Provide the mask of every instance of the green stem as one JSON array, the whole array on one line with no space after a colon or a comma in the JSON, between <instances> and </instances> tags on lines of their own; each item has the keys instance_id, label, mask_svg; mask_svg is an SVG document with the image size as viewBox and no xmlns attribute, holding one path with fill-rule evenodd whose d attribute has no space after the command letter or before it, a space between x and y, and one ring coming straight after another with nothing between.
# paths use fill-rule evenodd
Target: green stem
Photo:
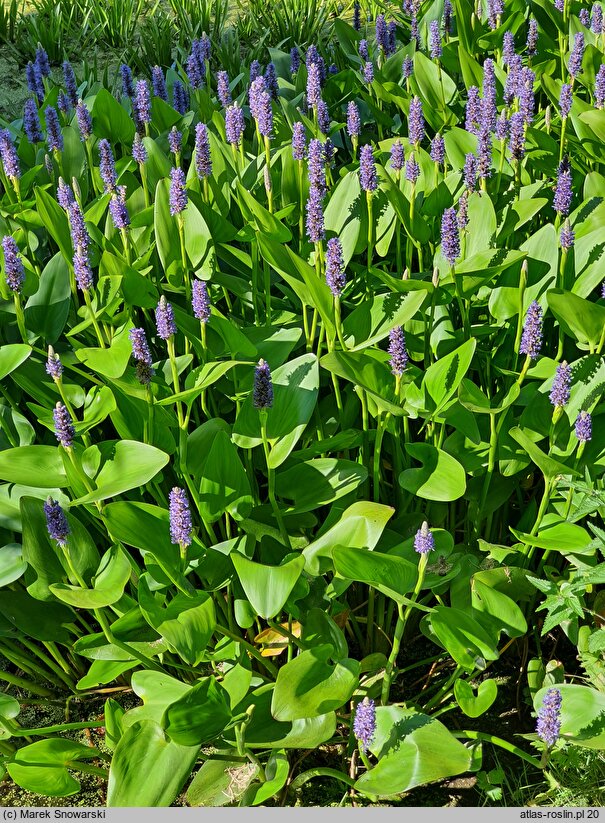
<instances>
[{"instance_id":1,"label":"green stem","mask_svg":"<svg viewBox=\"0 0 605 823\"><path fill-rule=\"evenodd\" d=\"M105 349L106 345L94 311L92 305L89 289L84 289L83 292L85 301L97 338L100 347Z\"/></svg>"},{"instance_id":2,"label":"green stem","mask_svg":"<svg viewBox=\"0 0 605 823\"><path fill-rule=\"evenodd\" d=\"M291 549L291 544L275 494L275 473L274 469L270 467L270 449L267 434L267 409L261 409L259 413L261 429L261 435L267 468L268 484L268 492L269 500L279 527L280 533L285 546Z\"/></svg>"},{"instance_id":3,"label":"green stem","mask_svg":"<svg viewBox=\"0 0 605 823\"><path fill-rule=\"evenodd\" d=\"M20 335L23 343L28 344L28 340L25 328L23 308L22 309L20 295L15 291L14 296L14 304L17 324Z\"/></svg>"},{"instance_id":4,"label":"green stem","mask_svg":"<svg viewBox=\"0 0 605 823\"><path fill-rule=\"evenodd\" d=\"M253 645L249 643L236 633L221 625L217 624L216 627L216 631L225 636L242 645L245 650L261 664L273 678L276 678L278 673L277 668L266 659L262 655Z\"/></svg>"},{"instance_id":5,"label":"green stem","mask_svg":"<svg viewBox=\"0 0 605 823\"><path fill-rule=\"evenodd\" d=\"M385 670L382 687L381 702L383 706L388 704L391 685L393 679L395 666L406 624L423 585L427 562L428 562L428 554L422 554L419 559L418 572L418 577L412 597L404 612L402 603L397 604L398 615L391 652Z\"/></svg>"},{"instance_id":6,"label":"green stem","mask_svg":"<svg viewBox=\"0 0 605 823\"><path fill-rule=\"evenodd\" d=\"M451 731L452 735L457 738L462 739L481 740L504 749L518 756L525 761L538 769L541 769L540 761L525 752L521 749L505 740L490 734L469 730Z\"/></svg>"},{"instance_id":7,"label":"green stem","mask_svg":"<svg viewBox=\"0 0 605 823\"><path fill-rule=\"evenodd\" d=\"M316 777L331 777L351 787L355 787L355 780L349 777L342 772L330 768L322 767L317 767L306 771L296 777L290 784L287 792L292 793L298 790L308 781Z\"/></svg>"}]
</instances>

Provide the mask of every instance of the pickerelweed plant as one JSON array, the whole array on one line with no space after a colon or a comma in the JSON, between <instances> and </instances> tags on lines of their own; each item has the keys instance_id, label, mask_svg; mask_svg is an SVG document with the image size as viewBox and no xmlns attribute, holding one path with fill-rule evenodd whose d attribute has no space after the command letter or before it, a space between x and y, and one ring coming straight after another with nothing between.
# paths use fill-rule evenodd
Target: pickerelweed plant
<instances>
[{"instance_id":1,"label":"pickerelweed plant","mask_svg":"<svg viewBox=\"0 0 605 823\"><path fill-rule=\"evenodd\" d=\"M124 63L112 88L75 76L68 63L55 83L42 48L27 69L31 95L22 115L0 131L2 264L0 316L0 656L1 765L20 787L58 798L79 792L78 771L106 778L108 805L170 805L188 781L187 802L261 804L277 797L286 805L308 779L327 776L370 798L389 798L427 783L480 768L482 746L499 746L539 773L565 745L604 748L603 585L605 574L603 393L605 326L601 235L605 222L603 29L587 28L568 1L523 7L501 2L432 4L408 0L371 22L357 3L351 21L332 19L327 46L287 42L232 76L218 63L211 38L198 31L183 60L138 78ZM19 724L20 699L65 700L110 688L131 689L142 703L128 710L110 696L101 721L28 729ZM505 655L518 672L520 744L473 728L497 700L499 661ZM301 767L293 752L327 745L339 754L341 768ZM553 637L575 647L585 677L554 663ZM75 728L105 726L106 750L85 747L66 736ZM498 699L513 710L512 688Z\"/></svg>"}]
</instances>

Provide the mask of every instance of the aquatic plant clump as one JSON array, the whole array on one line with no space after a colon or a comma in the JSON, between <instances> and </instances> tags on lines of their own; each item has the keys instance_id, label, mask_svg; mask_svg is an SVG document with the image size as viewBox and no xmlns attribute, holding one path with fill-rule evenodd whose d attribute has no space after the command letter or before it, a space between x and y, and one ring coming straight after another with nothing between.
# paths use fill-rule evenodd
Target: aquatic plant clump
<instances>
[{"instance_id":1,"label":"aquatic plant clump","mask_svg":"<svg viewBox=\"0 0 605 823\"><path fill-rule=\"evenodd\" d=\"M599 752L605 732L603 648L605 297L601 249L605 217L605 48L602 7L558 2L528 8L493 0L462 13L460 3L328 4L311 17L298 1L277 17L271 8L223 25L219 3L198 21L176 0L142 23L113 65L83 66L46 37L23 38L24 99L0 128L0 681L0 768L7 782L38 795L84 802L81 776L97 781L108 806L306 805L314 779L351 805L420 801L455 776L472 777L477 805L516 800L510 785L494 786L497 758L521 758L528 782L544 800L585 751ZM59 721L32 729L27 712L33 700L59 707ZM69 717L79 704L95 707L91 723Z\"/></svg>"}]
</instances>

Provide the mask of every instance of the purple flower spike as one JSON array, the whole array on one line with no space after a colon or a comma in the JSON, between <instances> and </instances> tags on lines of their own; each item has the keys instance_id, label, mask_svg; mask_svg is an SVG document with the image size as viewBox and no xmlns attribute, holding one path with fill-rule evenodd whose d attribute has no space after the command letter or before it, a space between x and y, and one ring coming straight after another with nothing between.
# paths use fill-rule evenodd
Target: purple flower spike
<instances>
[{"instance_id":1,"label":"purple flower spike","mask_svg":"<svg viewBox=\"0 0 605 823\"><path fill-rule=\"evenodd\" d=\"M314 138L309 142L308 151L308 176L311 186L317 188L323 196L326 189L326 180L325 163L324 144L319 140Z\"/></svg>"},{"instance_id":2,"label":"purple flower spike","mask_svg":"<svg viewBox=\"0 0 605 823\"><path fill-rule=\"evenodd\" d=\"M514 36L512 32L506 31L504 34L503 38L502 59L503 65L508 65L515 53L515 47Z\"/></svg>"},{"instance_id":3,"label":"purple flower spike","mask_svg":"<svg viewBox=\"0 0 605 823\"><path fill-rule=\"evenodd\" d=\"M570 55L568 66L568 70L571 77L574 78L582 71L582 64L585 46L583 33L580 32L575 35L573 48Z\"/></svg>"},{"instance_id":4,"label":"purple flower spike","mask_svg":"<svg viewBox=\"0 0 605 823\"><path fill-rule=\"evenodd\" d=\"M495 135L496 139L500 141L506 141L508 137L509 131L509 123L505 109L503 109L501 113L496 122Z\"/></svg>"},{"instance_id":5,"label":"purple flower spike","mask_svg":"<svg viewBox=\"0 0 605 823\"><path fill-rule=\"evenodd\" d=\"M332 293L335 297L339 298L344 290L346 283L342 245L339 239L335 237L329 239L327 243L326 260L326 282Z\"/></svg>"},{"instance_id":6,"label":"purple flower spike","mask_svg":"<svg viewBox=\"0 0 605 823\"><path fill-rule=\"evenodd\" d=\"M317 106L318 103L321 98L321 85L320 68L318 63L312 63L306 67L308 72L306 92L307 92L307 104L309 108Z\"/></svg>"},{"instance_id":7,"label":"purple flower spike","mask_svg":"<svg viewBox=\"0 0 605 823\"><path fill-rule=\"evenodd\" d=\"M396 172L401 172L404 167L405 158L403 144L398 140L392 145L390 158L391 168Z\"/></svg>"},{"instance_id":8,"label":"purple flower spike","mask_svg":"<svg viewBox=\"0 0 605 823\"><path fill-rule=\"evenodd\" d=\"M325 238L324 217L322 203L323 191L313 184L310 189L306 207L307 216L306 219L306 228L308 237L312 243L318 243Z\"/></svg>"},{"instance_id":9,"label":"purple flower spike","mask_svg":"<svg viewBox=\"0 0 605 823\"><path fill-rule=\"evenodd\" d=\"M270 94L266 91L264 91L259 94L258 101L258 116L256 117L259 133L264 137L271 138L273 129L273 114Z\"/></svg>"},{"instance_id":10,"label":"purple flower spike","mask_svg":"<svg viewBox=\"0 0 605 823\"><path fill-rule=\"evenodd\" d=\"M170 534L172 543L182 547L186 547L190 545L192 541L192 521L189 501L186 492L181 488L175 487L170 491L169 498Z\"/></svg>"},{"instance_id":11,"label":"purple flower spike","mask_svg":"<svg viewBox=\"0 0 605 823\"><path fill-rule=\"evenodd\" d=\"M443 164L445 157L445 142L440 133L436 134L431 143L431 147L430 156L434 163Z\"/></svg>"},{"instance_id":12,"label":"purple flower spike","mask_svg":"<svg viewBox=\"0 0 605 823\"><path fill-rule=\"evenodd\" d=\"M135 91L132 72L130 68L127 64L121 64L119 69L122 83L122 93L124 97L134 97Z\"/></svg>"},{"instance_id":13,"label":"purple flower spike","mask_svg":"<svg viewBox=\"0 0 605 823\"><path fill-rule=\"evenodd\" d=\"M347 107L347 132L350 138L358 138L361 131L361 124L359 110L355 102L350 100Z\"/></svg>"},{"instance_id":14,"label":"purple flower spike","mask_svg":"<svg viewBox=\"0 0 605 823\"><path fill-rule=\"evenodd\" d=\"M104 184L104 193L115 192L117 181L117 177L114 159L110 144L107 139L101 139L98 146L99 150L100 162L99 171Z\"/></svg>"},{"instance_id":15,"label":"purple flower spike","mask_svg":"<svg viewBox=\"0 0 605 823\"><path fill-rule=\"evenodd\" d=\"M115 228L118 230L126 229L130 224L130 216L126 204L126 186L121 186L116 189L112 196L109 204L109 208Z\"/></svg>"},{"instance_id":16,"label":"purple flower spike","mask_svg":"<svg viewBox=\"0 0 605 823\"><path fill-rule=\"evenodd\" d=\"M578 415L575 422L575 434L577 438L581 443L585 443L591 440L592 436L592 421L590 413L582 410Z\"/></svg>"},{"instance_id":17,"label":"purple flower spike","mask_svg":"<svg viewBox=\"0 0 605 823\"><path fill-rule=\"evenodd\" d=\"M168 102L168 97L165 79L163 72L160 66L157 65L152 68L151 78L152 76L152 85L153 95L161 99L166 102Z\"/></svg>"},{"instance_id":18,"label":"purple flower spike","mask_svg":"<svg viewBox=\"0 0 605 823\"><path fill-rule=\"evenodd\" d=\"M77 83L73 68L69 61L64 61L62 67L65 86L68 100L72 108L76 107L78 100Z\"/></svg>"},{"instance_id":19,"label":"purple flower spike","mask_svg":"<svg viewBox=\"0 0 605 823\"><path fill-rule=\"evenodd\" d=\"M466 130L473 134L477 134L479 132L481 116L481 104L478 87L472 85L468 90L466 109L465 126Z\"/></svg>"},{"instance_id":20,"label":"purple flower spike","mask_svg":"<svg viewBox=\"0 0 605 823\"><path fill-rule=\"evenodd\" d=\"M25 133L30 143L42 142L43 138L36 102L33 98L28 98L25 102L23 124Z\"/></svg>"},{"instance_id":21,"label":"purple flower spike","mask_svg":"<svg viewBox=\"0 0 605 823\"><path fill-rule=\"evenodd\" d=\"M44 48L39 45L36 51L35 62L42 77L50 77L51 71L48 55Z\"/></svg>"},{"instance_id":22,"label":"purple flower spike","mask_svg":"<svg viewBox=\"0 0 605 823\"><path fill-rule=\"evenodd\" d=\"M279 92L279 88L276 70L274 63L270 62L267 66L265 72L264 77L267 90L273 100L277 100Z\"/></svg>"},{"instance_id":23,"label":"purple flower spike","mask_svg":"<svg viewBox=\"0 0 605 823\"><path fill-rule=\"evenodd\" d=\"M44 513L46 518L47 529L49 537L63 547L67 544L67 538L70 532L69 526L64 512L60 504L49 496L43 506Z\"/></svg>"},{"instance_id":24,"label":"purple flower spike","mask_svg":"<svg viewBox=\"0 0 605 823\"><path fill-rule=\"evenodd\" d=\"M360 31L361 27L361 9L359 0L355 0L354 4L353 13L353 27L356 31Z\"/></svg>"},{"instance_id":25,"label":"purple flower spike","mask_svg":"<svg viewBox=\"0 0 605 823\"><path fill-rule=\"evenodd\" d=\"M478 176L482 179L488 178L491 174L492 148L492 138L491 131L487 129L482 129L479 135L477 169Z\"/></svg>"},{"instance_id":26,"label":"purple flower spike","mask_svg":"<svg viewBox=\"0 0 605 823\"><path fill-rule=\"evenodd\" d=\"M76 117L81 141L84 142L92 135L92 120L91 115L85 103L81 100L78 100L76 107Z\"/></svg>"},{"instance_id":27,"label":"purple flower spike","mask_svg":"<svg viewBox=\"0 0 605 823\"><path fill-rule=\"evenodd\" d=\"M204 85L206 74L205 60L200 52L200 40L193 40L191 52L187 60L186 69L188 78L192 88L195 90L200 88Z\"/></svg>"},{"instance_id":28,"label":"purple flower spike","mask_svg":"<svg viewBox=\"0 0 605 823\"><path fill-rule=\"evenodd\" d=\"M383 14L378 14L375 23L375 38L377 46L386 53L389 47L388 40L388 32L385 18Z\"/></svg>"},{"instance_id":29,"label":"purple flower spike","mask_svg":"<svg viewBox=\"0 0 605 823\"><path fill-rule=\"evenodd\" d=\"M509 147L513 158L517 160L521 160L525 153L525 120L522 112L515 112L511 117L509 123Z\"/></svg>"},{"instance_id":30,"label":"purple flower spike","mask_svg":"<svg viewBox=\"0 0 605 823\"><path fill-rule=\"evenodd\" d=\"M536 731L538 736L548 747L552 747L556 743L560 736L561 721L560 716L562 701L562 695L560 690L556 688L550 688L546 693L543 699L542 705L538 712Z\"/></svg>"},{"instance_id":31,"label":"purple flower spike","mask_svg":"<svg viewBox=\"0 0 605 823\"><path fill-rule=\"evenodd\" d=\"M529 20L528 35L526 45L528 57L535 56L537 53L538 31L538 25L535 17L531 16Z\"/></svg>"},{"instance_id":32,"label":"purple flower spike","mask_svg":"<svg viewBox=\"0 0 605 823\"><path fill-rule=\"evenodd\" d=\"M162 295L155 311L157 333L162 339L167 340L173 335L177 333L177 327L174 318L173 310L171 304L167 302L166 298Z\"/></svg>"},{"instance_id":33,"label":"purple flower spike","mask_svg":"<svg viewBox=\"0 0 605 823\"><path fill-rule=\"evenodd\" d=\"M180 154L182 147L182 132L178 131L176 127L177 126L173 126L168 135L168 142L171 153L175 155Z\"/></svg>"},{"instance_id":34,"label":"purple flower spike","mask_svg":"<svg viewBox=\"0 0 605 823\"><path fill-rule=\"evenodd\" d=\"M298 48L295 46L290 49L290 69L291 75L297 74L299 70L301 65L301 61L300 54Z\"/></svg>"},{"instance_id":35,"label":"purple flower spike","mask_svg":"<svg viewBox=\"0 0 605 823\"><path fill-rule=\"evenodd\" d=\"M148 158L146 149L144 144L139 134L135 133L132 150L132 155L136 162L140 164L146 163Z\"/></svg>"},{"instance_id":36,"label":"purple flower spike","mask_svg":"<svg viewBox=\"0 0 605 823\"><path fill-rule=\"evenodd\" d=\"M43 102L45 95L44 85L42 76L36 63L29 62L26 67L26 79L28 88L36 97L40 105Z\"/></svg>"},{"instance_id":37,"label":"purple flower spike","mask_svg":"<svg viewBox=\"0 0 605 823\"><path fill-rule=\"evenodd\" d=\"M61 446L67 449L73 445L73 440L75 435L75 431L70 413L65 406L61 402L57 402L53 414L55 431L55 435Z\"/></svg>"},{"instance_id":38,"label":"purple flower spike","mask_svg":"<svg viewBox=\"0 0 605 823\"><path fill-rule=\"evenodd\" d=\"M292 149L293 160L300 161L304 160L306 151L306 141L305 128L302 122L296 121L293 126Z\"/></svg>"},{"instance_id":39,"label":"purple flower spike","mask_svg":"<svg viewBox=\"0 0 605 823\"><path fill-rule=\"evenodd\" d=\"M358 46L358 50L359 54L363 61L369 61L369 50L368 43L366 39L361 39Z\"/></svg>"},{"instance_id":40,"label":"purple flower spike","mask_svg":"<svg viewBox=\"0 0 605 823\"><path fill-rule=\"evenodd\" d=\"M245 124L244 115L242 110L236 103L227 107L225 114L225 129L227 141L236 147L240 144L245 128Z\"/></svg>"},{"instance_id":41,"label":"purple flower spike","mask_svg":"<svg viewBox=\"0 0 605 823\"><path fill-rule=\"evenodd\" d=\"M48 350L48 356L46 366L46 373L51 376L53 380L58 381L62 378L63 368L59 355L55 353L53 348L49 345Z\"/></svg>"},{"instance_id":42,"label":"purple flower spike","mask_svg":"<svg viewBox=\"0 0 605 823\"><path fill-rule=\"evenodd\" d=\"M538 302L534 300L529 307L525 318L519 351L532 359L536 359L540 354L542 343L542 324L543 314L542 309Z\"/></svg>"},{"instance_id":43,"label":"purple flower spike","mask_svg":"<svg viewBox=\"0 0 605 823\"><path fill-rule=\"evenodd\" d=\"M179 166L171 169L170 175L171 179L169 195L170 215L174 216L181 213L187 207L188 197L186 187L186 179L184 171Z\"/></svg>"},{"instance_id":44,"label":"purple flower spike","mask_svg":"<svg viewBox=\"0 0 605 823\"><path fill-rule=\"evenodd\" d=\"M134 328L129 331L129 337L131 342L133 358L138 361L150 366L152 365L152 358L146 336L145 330L142 328Z\"/></svg>"},{"instance_id":45,"label":"purple flower spike","mask_svg":"<svg viewBox=\"0 0 605 823\"><path fill-rule=\"evenodd\" d=\"M572 90L570 84L562 84L559 100L559 107L561 118L565 118L570 114L572 103Z\"/></svg>"},{"instance_id":46,"label":"purple flower spike","mask_svg":"<svg viewBox=\"0 0 605 823\"><path fill-rule=\"evenodd\" d=\"M408 159L406 163L405 170L405 175L406 179L414 185L417 181L419 176L420 170L419 166L417 162L413 153L412 153Z\"/></svg>"},{"instance_id":47,"label":"purple flower spike","mask_svg":"<svg viewBox=\"0 0 605 823\"><path fill-rule=\"evenodd\" d=\"M184 84L179 80L175 80L173 87L173 107L182 117L187 112L189 105L189 96Z\"/></svg>"},{"instance_id":48,"label":"purple flower spike","mask_svg":"<svg viewBox=\"0 0 605 823\"><path fill-rule=\"evenodd\" d=\"M425 131L422 104L418 97L414 97L410 104L408 123L409 141L417 146L423 141Z\"/></svg>"},{"instance_id":49,"label":"purple flower spike","mask_svg":"<svg viewBox=\"0 0 605 823\"><path fill-rule=\"evenodd\" d=\"M204 324L208 322L211 312L211 305L207 285L205 281L196 279L193 283L192 290L192 305L194 316Z\"/></svg>"},{"instance_id":50,"label":"purple flower spike","mask_svg":"<svg viewBox=\"0 0 605 823\"><path fill-rule=\"evenodd\" d=\"M329 110L327 104L323 100L319 100L317 107L317 119L319 128L323 135L327 135L329 132L331 119L330 118Z\"/></svg>"},{"instance_id":51,"label":"purple flower spike","mask_svg":"<svg viewBox=\"0 0 605 823\"><path fill-rule=\"evenodd\" d=\"M212 175L212 165L210 151L210 145L207 127L203 122L196 125L195 150L195 165L197 174L200 179L206 178Z\"/></svg>"},{"instance_id":52,"label":"purple flower spike","mask_svg":"<svg viewBox=\"0 0 605 823\"><path fill-rule=\"evenodd\" d=\"M582 8L579 12L578 16L580 21L582 25L589 29L590 25L590 13L588 9Z\"/></svg>"},{"instance_id":53,"label":"purple flower spike","mask_svg":"<svg viewBox=\"0 0 605 823\"><path fill-rule=\"evenodd\" d=\"M460 230L464 230L468 224L468 190L465 190L459 199L458 204L457 223Z\"/></svg>"},{"instance_id":54,"label":"purple flower spike","mask_svg":"<svg viewBox=\"0 0 605 823\"><path fill-rule=\"evenodd\" d=\"M567 362L563 361L557 368L551 391L549 397L551 404L556 408L565 406L568 402L570 397L571 381L571 368Z\"/></svg>"},{"instance_id":55,"label":"purple flower spike","mask_svg":"<svg viewBox=\"0 0 605 823\"><path fill-rule=\"evenodd\" d=\"M45 111L47 138L47 143L49 151L62 151L64 146L63 137L59 120L58 114L55 108L48 106Z\"/></svg>"},{"instance_id":56,"label":"purple flower spike","mask_svg":"<svg viewBox=\"0 0 605 823\"><path fill-rule=\"evenodd\" d=\"M439 59L442 55L442 44L439 20L432 20L429 26L429 41L430 55L432 59Z\"/></svg>"},{"instance_id":57,"label":"purple flower spike","mask_svg":"<svg viewBox=\"0 0 605 823\"><path fill-rule=\"evenodd\" d=\"M444 30L449 33L453 32L452 31L453 9L450 0L444 0L443 23Z\"/></svg>"},{"instance_id":58,"label":"purple flower spike","mask_svg":"<svg viewBox=\"0 0 605 823\"><path fill-rule=\"evenodd\" d=\"M450 266L454 266L460 255L460 242L459 235L458 220L455 209L452 207L445 210L442 217L441 228L441 248L443 256Z\"/></svg>"},{"instance_id":59,"label":"purple flower spike","mask_svg":"<svg viewBox=\"0 0 605 823\"><path fill-rule=\"evenodd\" d=\"M360 160L359 175L361 188L367 193L373 193L378 187L378 182L375 163L373 156L373 150L371 145L363 145L360 151Z\"/></svg>"},{"instance_id":60,"label":"purple flower spike","mask_svg":"<svg viewBox=\"0 0 605 823\"><path fill-rule=\"evenodd\" d=\"M225 71L219 71L217 74L217 96L219 101L223 107L229 106L232 102L228 73Z\"/></svg>"},{"instance_id":61,"label":"purple flower spike","mask_svg":"<svg viewBox=\"0 0 605 823\"><path fill-rule=\"evenodd\" d=\"M137 81L135 91L135 96L133 102L133 113L135 117L135 121L139 124L137 131L139 127L144 131L144 126L151 122L151 101L149 87L145 79Z\"/></svg>"},{"instance_id":62,"label":"purple flower spike","mask_svg":"<svg viewBox=\"0 0 605 823\"><path fill-rule=\"evenodd\" d=\"M368 85L372 83L374 79L374 69L372 61L367 61L363 67L363 74L364 80Z\"/></svg>"},{"instance_id":63,"label":"purple flower spike","mask_svg":"<svg viewBox=\"0 0 605 823\"><path fill-rule=\"evenodd\" d=\"M255 59L250 65L249 80L250 84L252 85L256 79L260 77L262 73L262 67L259 61Z\"/></svg>"},{"instance_id":64,"label":"purple flower spike","mask_svg":"<svg viewBox=\"0 0 605 823\"><path fill-rule=\"evenodd\" d=\"M403 327L394 327L389 334L389 343L388 352L390 356L391 373L397 377L401 377L405 371L409 361L409 356L407 351L404 331Z\"/></svg>"},{"instance_id":65,"label":"purple flower spike","mask_svg":"<svg viewBox=\"0 0 605 823\"><path fill-rule=\"evenodd\" d=\"M476 187L477 163L477 158L474 154L468 153L465 158L464 171L463 169L465 187L471 191L474 191Z\"/></svg>"},{"instance_id":66,"label":"purple flower spike","mask_svg":"<svg viewBox=\"0 0 605 823\"><path fill-rule=\"evenodd\" d=\"M60 91L58 96L57 105L58 110L65 116L67 117L71 110L71 104L66 92Z\"/></svg>"},{"instance_id":67,"label":"purple flower spike","mask_svg":"<svg viewBox=\"0 0 605 823\"><path fill-rule=\"evenodd\" d=\"M412 58L407 54L404 58L402 65L402 75L404 79L411 77L413 70L413 62Z\"/></svg>"},{"instance_id":68,"label":"purple flower spike","mask_svg":"<svg viewBox=\"0 0 605 823\"><path fill-rule=\"evenodd\" d=\"M566 220L560 232L560 240L561 248L565 251L569 251L573 246L575 242L575 234L573 229L568 218Z\"/></svg>"},{"instance_id":69,"label":"purple flower spike","mask_svg":"<svg viewBox=\"0 0 605 823\"><path fill-rule=\"evenodd\" d=\"M568 156L564 156L558 168L558 173L553 202L553 208L561 215L566 216L570 211L573 193L572 188L571 166Z\"/></svg>"},{"instance_id":70,"label":"purple flower spike","mask_svg":"<svg viewBox=\"0 0 605 823\"><path fill-rule=\"evenodd\" d=\"M366 752L375 736L376 724L376 712L374 700L365 697L362 701L357 704L353 725L353 732L363 752Z\"/></svg>"},{"instance_id":71,"label":"purple flower spike","mask_svg":"<svg viewBox=\"0 0 605 823\"><path fill-rule=\"evenodd\" d=\"M602 33L603 27L603 12L602 7L598 3L594 3L592 7L591 26L591 31L597 36Z\"/></svg>"},{"instance_id":72,"label":"purple flower spike","mask_svg":"<svg viewBox=\"0 0 605 823\"><path fill-rule=\"evenodd\" d=\"M272 407L274 398L273 387L270 368L268 364L265 360L261 359L255 369L253 391L253 405L257 410L262 411Z\"/></svg>"},{"instance_id":73,"label":"purple flower spike","mask_svg":"<svg viewBox=\"0 0 605 823\"><path fill-rule=\"evenodd\" d=\"M602 109L605 104L605 64L601 64L596 75L594 91L595 99L595 103L597 107Z\"/></svg>"},{"instance_id":74,"label":"purple flower spike","mask_svg":"<svg viewBox=\"0 0 605 823\"><path fill-rule=\"evenodd\" d=\"M16 294L20 294L25 280L25 275L23 263L20 256L17 244L12 236L8 235L2 238L2 245L4 254L5 274L6 283L11 291Z\"/></svg>"},{"instance_id":75,"label":"purple flower spike","mask_svg":"<svg viewBox=\"0 0 605 823\"><path fill-rule=\"evenodd\" d=\"M533 118L534 107L535 103L534 93L533 89L535 80L535 75L533 71L527 67L522 69L520 82L519 97L519 109L523 116L526 124L530 124Z\"/></svg>"},{"instance_id":76,"label":"purple flower spike","mask_svg":"<svg viewBox=\"0 0 605 823\"><path fill-rule=\"evenodd\" d=\"M414 550L422 555L425 555L435 548L434 537L425 520L421 527L416 533L414 541Z\"/></svg>"}]
</instances>

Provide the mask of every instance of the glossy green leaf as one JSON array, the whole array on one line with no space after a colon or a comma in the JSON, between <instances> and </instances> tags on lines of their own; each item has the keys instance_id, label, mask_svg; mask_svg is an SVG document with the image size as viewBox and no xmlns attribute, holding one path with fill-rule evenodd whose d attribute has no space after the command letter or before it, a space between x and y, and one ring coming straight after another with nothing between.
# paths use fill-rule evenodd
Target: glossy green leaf
<instances>
[{"instance_id":1,"label":"glossy green leaf","mask_svg":"<svg viewBox=\"0 0 605 823\"><path fill-rule=\"evenodd\" d=\"M64 487L68 485L60 452L58 447L34 445L32 446L23 446L0 451L0 480L38 488L47 488L51 489Z\"/></svg>"},{"instance_id":2,"label":"glossy green leaf","mask_svg":"<svg viewBox=\"0 0 605 823\"><path fill-rule=\"evenodd\" d=\"M349 700L358 683L359 671L359 662L346 657L334 663L329 662L335 649L329 643L305 651L279 669L271 706L271 713L277 721L289 721L317 717L340 708Z\"/></svg>"},{"instance_id":3,"label":"glossy green leaf","mask_svg":"<svg viewBox=\"0 0 605 823\"><path fill-rule=\"evenodd\" d=\"M332 502L352 492L367 479L367 468L351 461L328 458L317 458L294 466L278 475L276 482L276 490L279 497L293 501L293 511L300 512L310 511Z\"/></svg>"},{"instance_id":4,"label":"glossy green leaf","mask_svg":"<svg viewBox=\"0 0 605 823\"><path fill-rule=\"evenodd\" d=\"M117 544L109 549L102 558L98 569L93 581L93 587L89 589L60 583L51 584L50 589L59 600L77 608L91 609L102 608L116 602L121 598L132 571L129 559L122 548Z\"/></svg>"},{"instance_id":5,"label":"glossy green leaf","mask_svg":"<svg viewBox=\"0 0 605 823\"><path fill-rule=\"evenodd\" d=\"M429 716L395 706L381 706L376 709L376 732L369 749L379 762L371 769L367 771L356 781L355 788L362 793L387 797L467 771L470 765L470 752L448 730L440 721Z\"/></svg>"},{"instance_id":6,"label":"glossy green leaf","mask_svg":"<svg viewBox=\"0 0 605 823\"><path fill-rule=\"evenodd\" d=\"M426 291L412 291L407 293L394 293L376 296L372 300L364 302L346 317L343 326L343 334L347 348L353 351L365 348L387 337L393 327L402 326L416 314L426 298Z\"/></svg>"},{"instance_id":7,"label":"glossy green leaf","mask_svg":"<svg viewBox=\"0 0 605 823\"><path fill-rule=\"evenodd\" d=\"M410 443L405 446L407 452L416 460L422 462L422 468L407 469L399 475L399 483L405 490L425 499L437 501L452 501L458 499L464 495L466 488L466 475L463 467L456 459L446 452L428 443Z\"/></svg>"},{"instance_id":8,"label":"glossy green leaf","mask_svg":"<svg viewBox=\"0 0 605 823\"><path fill-rule=\"evenodd\" d=\"M217 738L231 719L231 714L227 693L214 677L205 677L176 701L167 707L163 719L164 728L171 739L181 745L192 746L207 744Z\"/></svg>"},{"instance_id":9,"label":"glossy green leaf","mask_svg":"<svg viewBox=\"0 0 605 823\"><path fill-rule=\"evenodd\" d=\"M170 456L155 447L139 442L124 440L115 443L112 449L110 458L104 463L95 479L97 489L75 501L72 505L78 505L108 499L131 489L141 487L155 476L168 462Z\"/></svg>"},{"instance_id":10,"label":"glossy green leaf","mask_svg":"<svg viewBox=\"0 0 605 823\"><path fill-rule=\"evenodd\" d=\"M274 402L272 408L268 410L267 425L267 434L270 446L269 466L275 469L284 462L300 438L316 406L319 384L319 370L316 357L312 354L305 354L283 365L273 372ZM233 431L233 441L242 448L252 448L262 443L260 432L260 420L258 412L253 406L252 397L248 396L237 417Z\"/></svg>"},{"instance_id":11,"label":"glossy green leaf","mask_svg":"<svg viewBox=\"0 0 605 823\"><path fill-rule=\"evenodd\" d=\"M169 739L160 724L149 719L134 724L126 730L117 744L111 763L107 793L107 807L167 807L171 805L189 776L198 754L199 746L185 746Z\"/></svg>"},{"instance_id":12,"label":"glossy green leaf","mask_svg":"<svg viewBox=\"0 0 605 823\"><path fill-rule=\"evenodd\" d=\"M70 774L69 769L72 765L77 768L78 761L89 759L97 755L97 750L77 742L58 738L53 738L32 743L18 750L12 761L6 764L9 776L21 787L31 792L51 797L64 797L75 794L80 790L80 783Z\"/></svg>"},{"instance_id":13,"label":"glossy green leaf","mask_svg":"<svg viewBox=\"0 0 605 823\"><path fill-rule=\"evenodd\" d=\"M281 610L302 572L305 563L304 558L300 555L291 558L279 566L270 566L252 561L243 555L233 552L230 556L239 579L247 597L258 615L265 619L275 617Z\"/></svg>"},{"instance_id":14,"label":"glossy green leaf","mask_svg":"<svg viewBox=\"0 0 605 823\"><path fill-rule=\"evenodd\" d=\"M30 346L26 344L7 344L0 347L0 380L2 380L22 363L30 356L32 350Z\"/></svg>"},{"instance_id":15,"label":"glossy green leaf","mask_svg":"<svg viewBox=\"0 0 605 823\"><path fill-rule=\"evenodd\" d=\"M410 562L402 558L348 546L338 546L333 549L334 566L337 573L345 578L365 583L375 588L400 603L406 602L406 596L412 592L418 577L417 568Z\"/></svg>"},{"instance_id":16,"label":"glossy green leaf","mask_svg":"<svg viewBox=\"0 0 605 823\"><path fill-rule=\"evenodd\" d=\"M457 679L454 685L454 694L457 702L464 714L472 718L476 718L488 711L496 699L498 694L498 689L496 681L490 678L479 683L476 695L470 683L461 679Z\"/></svg>"}]
</instances>

